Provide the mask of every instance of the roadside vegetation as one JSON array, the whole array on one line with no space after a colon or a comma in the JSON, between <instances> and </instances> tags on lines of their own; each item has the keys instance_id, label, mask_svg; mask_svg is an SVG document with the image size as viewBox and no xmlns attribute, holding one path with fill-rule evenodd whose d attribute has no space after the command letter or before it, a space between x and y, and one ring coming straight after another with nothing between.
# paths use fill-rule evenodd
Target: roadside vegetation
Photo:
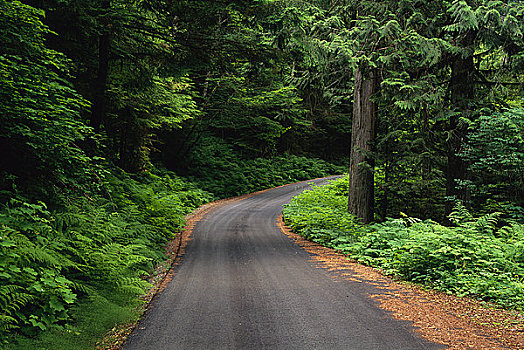
<instances>
[{"instance_id":1,"label":"roadside vegetation","mask_svg":"<svg viewBox=\"0 0 524 350\"><path fill-rule=\"evenodd\" d=\"M189 178L198 186L223 198L249 193L286 184L343 173L346 167L330 163L320 159L289 155L285 157L261 158L249 160L240 160L224 158L208 160L203 164L195 164L193 170L196 174L200 169L200 175Z\"/></svg>"},{"instance_id":2,"label":"roadside vegetation","mask_svg":"<svg viewBox=\"0 0 524 350\"><path fill-rule=\"evenodd\" d=\"M10 349L89 349L114 324L135 318L139 295L149 287L144 278L163 257L163 245L184 226L184 215L205 202L298 181L351 171L353 181L349 191L342 183L305 193L285 210L294 229L402 277L461 294L471 294L521 309L522 255L522 227L524 215L524 116L522 94L524 66L524 3L517 1L451 1L257 0L176 1L166 0L0 0L0 345ZM459 199L465 207L452 207ZM376 223L362 227L360 221Z\"/></svg>"},{"instance_id":3,"label":"roadside vegetation","mask_svg":"<svg viewBox=\"0 0 524 350\"><path fill-rule=\"evenodd\" d=\"M118 322L128 321L137 315L138 297L151 287L144 279L156 265L165 259L163 246L184 224L184 215L213 197L169 172L146 173L132 176L114 169L112 173L105 175L101 184L105 196L97 194L78 196L62 195L62 208L51 209L42 201L32 203L20 197L12 198L0 211L2 234L0 238L0 302L2 306L1 320L3 341L9 332L16 331L25 337L18 337L18 345L12 348L29 349L74 349L91 348L99 337ZM42 339L35 341L33 337L43 332Z\"/></svg>"},{"instance_id":4,"label":"roadside vegetation","mask_svg":"<svg viewBox=\"0 0 524 350\"><path fill-rule=\"evenodd\" d=\"M359 220L347 212L348 176L324 186L315 187L294 198L283 210L284 220L294 231L308 239L339 251L362 263L382 269L386 274L461 296L469 296L498 304L504 307L520 310L524 309L524 222L504 218L501 212L473 215L458 202L449 216L450 225L446 226L431 220L423 220L403 215L395 220L389 218L382 222L363 226Z\"/></svg>"}]
</instances>

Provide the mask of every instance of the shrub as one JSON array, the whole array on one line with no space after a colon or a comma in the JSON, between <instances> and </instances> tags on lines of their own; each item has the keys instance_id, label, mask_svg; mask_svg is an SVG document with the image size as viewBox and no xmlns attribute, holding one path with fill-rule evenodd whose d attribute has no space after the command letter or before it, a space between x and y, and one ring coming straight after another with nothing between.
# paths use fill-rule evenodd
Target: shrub
<instances>
[{"instance_id":1,"label":"shrub","mask_svg":"<svg viewBox=\"0 0 524 350\"><path fill-rule=\"evenodd\" d=\"M344 167L335 165L320 159L291 155L266 158L244 158L234 151L231 146L218 139L211 138L203 140L198 149L192 153L191 168L189 174L189 179L203 189L213 193L222 198L240 195L290 183L344 173Z\"/></svg>"}]
</instances>

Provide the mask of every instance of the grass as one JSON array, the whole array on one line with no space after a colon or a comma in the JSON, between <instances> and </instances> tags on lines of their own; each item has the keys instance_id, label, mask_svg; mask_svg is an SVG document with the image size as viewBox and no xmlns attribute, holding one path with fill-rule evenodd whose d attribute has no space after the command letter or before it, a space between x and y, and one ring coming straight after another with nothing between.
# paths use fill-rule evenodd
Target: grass
<instances>
[{"instance_id":1,"label":"grass","mask_svg":"<svg viewBox=\"0 0 524 350\"><path fill-rule=\"evenodd\" d=\"M94 296L78 304L72 311L72 317L75 321L65 327L53 327L33 338L25 337L18 337L15 343L7 346L6 350L26 350L30 349L39 350L52 350L56 349L65 350L92 350L100 339L101 335L105 333L117 324L123 324L136 321L139 316L138 308L139 304L137 300L124 295L113 295L110 299L100 296Z\"/></svg>"}]
</instances>

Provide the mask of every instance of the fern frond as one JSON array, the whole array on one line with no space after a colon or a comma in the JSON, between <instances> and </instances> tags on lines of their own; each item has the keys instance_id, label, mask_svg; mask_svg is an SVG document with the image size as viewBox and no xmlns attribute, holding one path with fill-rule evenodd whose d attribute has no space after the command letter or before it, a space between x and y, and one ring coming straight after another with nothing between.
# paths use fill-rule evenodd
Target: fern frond
<instances>
[{"instance_id":1,"label":"fern frond","mask_svg":"<svg viewBox=\"0 0 524 350\"><path fill-rule=\"evenodd\" d=\"M69 281L68 283L68 287L69 287L73 290L78 291L76 292L81 292L85 294L90 294L88 293L92 292L91 288L87 285L83 283L74 281Z\"/></svg>"},{"instance_id":2,"label":"fern frond","mask_svg":"<svg viewBox=\"0 0 524 350\"><path fill-rule=\"evenodd\" d=\"M473 221L473 217L469 211L467 209L462 203L463 202L458 201L455 206L452 212L450 213L448 217L452 223L453 223L459 226L464 226L468 223L472 222Z\"/></svg>"},{"instance_id":3,"label":"fern frond","mask_svg":"<svg viewBox=\"0 0 524 350\"><path fill-rule=\"evenodd\" d=\"M493 213L487 214L480 217L475 221L472 227L478 232L484 234L489 234L491 235L495 233L497 222L498 224L498 219L501 214L500 212L495 212Z\"/></svg>"},{"instance_id":4,"label":"fern frond","mask_svg":"<svg viewBox=\"0 0 524 350\"><path fill-rule=\"evenodd\" d=\"M15 311L19 310L29 304L33 302L36 298L34 295L23 292L23 288L17 285L6 285L4 286L0 286L0 304L2 308L6 314L10 314Z\"/></svg>"},{"instance_id":5,"label":"fern frond","mask_svg":"<svg viewBox=\"0 0 524 350\"><path fill-rule=\"evenodd\" d=\"M51 250L45 247L33 245L28 246L23 246L19 247L19 251L24 255L25 259L33 263L45 266L52 266L60 269L65 268L75 267L77 265L69 259L64 256L56 251Z\"/></svg>"},{"instance_id":6,"label":"fern frond","mask_svg":"<svg viewBox=\"0 0 524 350\"><path fill-rule=\"evenodd\" d=\"M520 242L524 241L524 225L514 223L509 226L505 226L501 228L498 230L496 235L499 237L503 237L507 239L508 240L516 241L520 241Z\"/></svg>"},{"instance_id":7,"label":"fern frond","mask_svg":"<svg viewBox=\"0 0 524 350\"><path fill-rule=\"evenodd\" d=\"M118 287L123 293L136 295L143 294L147 289L151 287L151 284L144 280L136 277L122 277L118 284Z\"/></svg>"},{"instance_id":8,"label":"fern frond","mask_svg":"<svg viewBox=\"0 0 524 350\"><path fill-rule=\"evenodd\" d=\"M10 316L6 315L0 315L0 333L6 332L7 331L13 329L20 328L17 324L17 320L14 318Z\"/></svg>"}]
</instances>

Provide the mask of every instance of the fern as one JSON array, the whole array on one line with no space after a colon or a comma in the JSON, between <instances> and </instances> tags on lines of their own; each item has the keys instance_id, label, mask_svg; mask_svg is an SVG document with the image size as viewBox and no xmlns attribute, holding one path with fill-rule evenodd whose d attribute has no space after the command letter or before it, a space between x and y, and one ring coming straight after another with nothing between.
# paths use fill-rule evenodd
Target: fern
<instances>
[{"instance_id":1,"label":"fern","mask_svg":"<svg viewBox=\"0 0 524 350\"><path fill-rule=\"evenodd\" d=\"M101 294L108 295L112 298L130 300L151 286L143 279L164 256L162 250L163 244L175 229L183 225L183 215L210 197L202 191L192 190L190 185L167 174L160 176L149 174L137 180L123 173L111 179L112 201L99 197L93 203L81 199L70 203L59 212L51 212L44 203L33 204L22 201L12 201L9 207L0 208L0 225L2 232L0 239L0 340L20 326L27 332L29 327L34 332L46 329L55 323L66 323L70 316L71 307L81 300Z\"/></svg>"},{"instance_id":2,"label":"fern","mask_svg":"<svg viewBox=\"0 0 524 350\"><path fill-rule=\"evenodd\" d=\"M453 210L449 215L448 217L451 222L455 224L460 226L469 223L473 220L473 216L471 214L463 204L459 201L458 200Z\"/></svg>"},{"instance_id":3,"label":"fern","mask_svg":"<svg viewBox=\"0 0 524 350\"><path fill-rule=\"evenodd\" d=\"M497 228L498 219L502 213L497 212L487 214L480 217L473 222L472 227L473 230L481 234L492 235L494 234Z\"/></svg>"},{"instance_id":4,"label":"fern","mask_svg":"<svg viewBox=\"0 0 524 350\"><path fill-rule=\"evenodd\" d=\"M496 212L476 218L459 202L449 217L457 226L447 227L430 220L423 221L403 215L401 219L388 219L384 223L367 226L358 225L347 219L346 202L333 200L333 198L347 198L347 186L341 187L347 180L343 179L331 185L313 188L294 198L284 209L285 220L296 232L310 239L339 250L364 263L379 267L388 273L396 275L404 279L428 285L441 290L461 295L469 295L486 300L490 300L511 308L524 309L524 225L515 224L497 229L500 213Z\"/></svg>"},{"instance_id":5,"label":"fern","mask_svg":"<svg viewBox=\"0 0 524 350\"><path fill-rule=\"evenodd\" d=\"M118 282L118 289L122 292L126 294L135 295L139 295L144 293L147 289L151 288L151 284L144 280L136 277L122 277Z\"/></svg>"},{"instance_id":6,"label":"fern","mask_svg":"<svg viewBox=\"0 0 524 350\"><path fill-rule=\"evenodd\" d=\"M3 314L5 315L0 314L0 335L3 333L7 332L7 331L15 329L20 327L17 324L17 319L13 317Z\"/></svg>"},{"instance_id":7,"label":"fern","mask_svg":"<svg viewBox=\"0 0 524 350\"><path fill-rule=\"evenodd\" d=\"M35 296L24 292L22 287L17 285L8 285L4 286L0 286L0 304L5 314L11 315L15 311L17 311L24 307L28 305L35 300Z\"/></svg>"}]
</instances>

